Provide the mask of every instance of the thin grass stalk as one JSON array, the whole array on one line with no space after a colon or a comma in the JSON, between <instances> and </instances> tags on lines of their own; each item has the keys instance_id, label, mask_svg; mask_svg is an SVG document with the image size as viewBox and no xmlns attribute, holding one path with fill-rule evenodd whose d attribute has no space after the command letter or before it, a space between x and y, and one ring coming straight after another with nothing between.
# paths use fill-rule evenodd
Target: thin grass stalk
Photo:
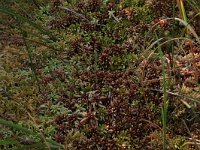
<instances>
[{"instance_id":1,"label":"thin grass stalk","mask_svg":"<svg viewBox=\"0 0 200 150\"><path fill-rule=\"evenodd\" d=\"M0 124L2 125L6 125L4 126L10 127L16 130L21 131L27 134L33 134L34 132L33 131L23 127L17 124L15 124L11 121L3 120L5 119L0 118Z\"/></svg>"},{"instance_id":2,"label":"thin grass stalk","mask_svg":"<svg viewBox=\"0 0 200 150\"><path fill-rule=\"evenodd\" d=\"M39 31L43 34L49 36L52 40L56 40L56 39L49 30L46 29L35 23L29 19L18 14L14 11L10 9L2 7L0 7L0 12L1 12L10 16L11 16L19 21L21 21L25 23L25 22L29 24L31 26Z\"/></svg>"},{"instance_id":3,"label":"thin grass stalk","mask_svg":"<svg viewBox=\"0 0 200 150\"><path fill-rule=\"evenodd\" d=\"M186 0L189 5L197 12L200 12L200 8L199 8L197 3L194 1L190 0Z\"/></svg>"},{"instance_id":4,"label":"thin grass stalk","mask_svg":"<svg viewBox=\"0 0 200 150\"><path fill-rule=\"evenodd\" d=\"M30 50L27 42L25 38L26 37L26 33L25 33L21 30L22 35L26 50L27 50L29 60L32 73L34 78L37 83L38 89L40 94L43 95L43 99L45 97L42 93L41 88L39 81L39 80L36 74L36 70L34 64L33 63L32 54Z\"/></svg>"},{"instance_id":5,"label":"thin grass stalk","mask_svg":"<svg viewBox=\"0 0 200 150\"><path fill-rule=\"evenodd\" d=\"M174 20L178 21L184 25L187 29L196 39L199 44L200 44L200 39L196 32L195 31L192 27L192 26L187 23L189 22L186 22L183 20L179 18L167 18L162 20L166 21L170 20ZM152 28L152 29L159 24L160 23L157 23L153 25Z\"/></svg>"},{"instance_id":6,"label":"thin grass stalk","mask_svg":"<svg viewBox=\"0 0 200 150\"><path fill-rule=\"evenodd\" d=\"M0 119L0 125L5 125L3 126L9 127L16 130L23 132L29 135L33 135L38 137L39 139L43 140L43 136L42 138L41 135L34 131L26 128L18 124L11 122L13 121L8 121L1 118ZM46 138L44 139L48 142L49 146L57 149L64 147L62 145L50 139L46 139ZM3 142L6 144L8 142L4 141L0 141Z\"/></svg>"},{"instance_id":7,"label":"thin grass stalk","mask_svg":"<svg viewBox=\"0 0 200 150\"><path fill-rule=\"evenodd\" d=\"M200 100L199 100L189 97L188 96L177 93L172 93L174 92L167 91L167 94L170 95L175 96L182 99L189 101L191 101L195 103L199 103L200 105ZM152 88L149 90L158 92L163 93L163 91L158 89L154 89Z\"/></svg>"},{"instance_id":8,"label":"thin grass stalk","mask_svg":"<svg viewBox=\"0 0 200 150\"><path fill-rule=\"evenodd\" d=\"M43 42L38 41L27 38L24 38L26 40L29 42L31 42L37 45L45 46L46 47L53 50L58 51L58 49L56 49L53 47L48 45ZM15 39L13 40L22 39L23 40L23 37L15 36L2 36L1 35L0 40L4 40L4 38Z\"/></svg>"},{"instance_id":9,"label":"thin grass stalk","mask_svg":"<svg viewBox=\"0 0 200 150\"><path fill-rule=\"evenodd\" d=\"M34 37L37 37L38 39L39 40L45 44L42 45L47 45L47 43L51 43L52 41L49 39L42 37L42 34L37 34L29 31L28 33L30 33L28 34ZM20 27L16 25L11 24L8 22L1 20L0 19L0 24L4 25L8 27L11 27L9 29L11 28L21 30L20 31L26 32L26 30L24 30ZM9 30L8 32L8 30L4 30L5 33L9 33L11 35L15 35L15 33L14 33ZM56 51L58 51L58 49L52 47L50 48ZM3 36L0 37L1 39ZM20 36L19 38L21 38Z\"/></svg>"},{"instance_id":10,"label":"thin grass stalk","mask_svg":"<svg viewBox=\"0 0 200 150\"><path fill-rule=\"evenodd\" d=\"M179 2L178 3L179 7L182 17L182 19L186 22L187 22L187 18L184 5L183 0L178 0Z\"/></svg>"},{"instance_id":11,"label":"thin grass stalk","mask_svg":"<svg viewBox=\"0 0 200 150\"><path fill-rule=\"evenodd\" d=\"M180 39L184 40L188 40L187 41L191 39L184 37L181 37L177 38L173 38L168 40L161 43L159 42L161 41L165 39L166 38L161 38L152 43L146 50L145 49L143 53L141 53L140 57L143 58L145 58L145 61L144 66L142 72L144 72L147 62L148 64L149 59L158 48L165 44L175 40L180 40ZM155 47L153 51L149 54L148 55L147 57L146 54L147 53L149 53L147 52L157 44L159 43L159 46ZM141 75L141 80L144 80L144 74ZM141 62L143 62L142 59Z\"/></svg>"},{"instance_id":12,"label":"thin grass stalk","mask_svg":"<svg viewBox=\"0 0 200 150\"><path fill-rule=\"evenodd\" d=\"M172 41L171 48L171 57L170 64L171 70L174 70L174 41ZM173 0L173 18L172 33L172 38L176 37L175 36L175 18L174 20L175 16L175 0ZM173 82L172 84L172 78L170 78L169 82L169 87L172 88L173 84L172 86ZM170 77L172 76L172 72L170 70Z\"/></svg>"},{"instance_id":13,"label":"thin grass stalk","mask_svg":"<svg viewBox=\"0 0 200 150\"><path fill-rule=\"evenodd\" d=\"M181 14L182 19L187 23L187 17L184 5L183 0L177 0L177 4L180 12ZM187 27L186 30L187 35L189 31Z\"/></svg>"},{"instance_id":14,"label":"thin grass stalk","mask_svg":"<svg viewBox=\"0 0 200 150\"><path fill-rule=\"evenodd\" d=\"M166 78L165 79L166 75L164 65L163 54L161 50L160 49L160 54L162 58L162 69L163 83L163 87L164 101L164 105L162 110L162 114L163 128L163 150L166 150L167 147L166 134L167 118L167 91L166 93L167 89Z\"/></svg>"},{"instance_id":15,"label":"thin grass stalk","mask_svg":"<svg viewBox=\"0 0 200 150\"><path fill-rule=\"evenodd\" d=\"M161 112L162 117L163 133L163 150L166 150L167 148L166 129L167 131L167 87L166 80L165 65L165 61L163 57L164 57L164 55L160 46L158 46L158 49L160 57L162 64L162 68L163 84L163 95L164 97L163 102L163 106ZM158 39L157 35L156 33L156 38Z\"/></svg>"}]
</instances>

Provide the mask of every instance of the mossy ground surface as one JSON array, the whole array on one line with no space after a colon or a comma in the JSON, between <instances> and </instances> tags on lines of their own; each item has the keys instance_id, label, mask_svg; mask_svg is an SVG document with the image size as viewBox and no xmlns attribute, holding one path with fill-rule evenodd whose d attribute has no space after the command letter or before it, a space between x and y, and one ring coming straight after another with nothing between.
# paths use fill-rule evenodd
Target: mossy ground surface
<instances>
[{"instance_id":1,"label":"mossy ground surface","mask_svg":"<svg viewBox=\"0 0 200 150\"><path fill-rule=\"evenodd\" d=\"M184 26L178 22L159 20L173 17L173 3L169 0L164 1L126 0L117 2L96 0L66 1L59 0L43 1L30 1L22 0L18 2L1 2L0 15L0 118L11 121L28 129L37 132L47 139L51 139L56 142L62 144L62 149L93 150L103 149L107 150L128 149L160 150L163 146L162 123L161 110L163 106L163 84L162 65L164 61L164 68L166 73L167 97L168 110L167 115L167 150L186 150L191 148L198 149L200 144L200 43L191 35L186 32ZM1 125L0 132L0 149L14 149L18 148L33 149L48 149L55 149L36 136ZM194 16L199 13L200 6L185 2L188 19L195 32L199 35L199 18ZM180 17L179 10L175 7L174 12L175 17ZM163 62L160 58L159 49L163 52ZM151 45L160 38L164 38L156 44ZM5 141L16 141L6 145ZM176 40L167 41L175 37ZM167 40L166 44L161 44Z\"/></svg>"}]
</instances>

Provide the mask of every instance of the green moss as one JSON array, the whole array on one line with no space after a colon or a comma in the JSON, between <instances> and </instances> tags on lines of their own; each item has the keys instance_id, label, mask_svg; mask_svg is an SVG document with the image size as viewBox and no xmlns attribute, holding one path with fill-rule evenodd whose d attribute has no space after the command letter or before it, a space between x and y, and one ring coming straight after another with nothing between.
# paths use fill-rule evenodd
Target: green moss
<instances>
[{"instance_id":1,"label":"green moss","mask_svg":"<svg viewBox=\"0 0 200 150\"><path fill-rule=\"evenodd\" d=\"M129 7L127 8L132 8L135 16L135 21L144 22L150 22L153 18L153 11L151 9L150 5L145 3L145 1L143 0L126 0L122 2L122 7L126 8Z\"/></svg>"}]
</instances>

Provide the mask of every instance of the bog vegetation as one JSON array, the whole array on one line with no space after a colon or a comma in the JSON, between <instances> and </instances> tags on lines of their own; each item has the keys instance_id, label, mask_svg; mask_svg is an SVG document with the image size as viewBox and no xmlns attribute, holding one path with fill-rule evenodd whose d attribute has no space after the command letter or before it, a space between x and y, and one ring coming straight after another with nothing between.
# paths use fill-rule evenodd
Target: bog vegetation
<instances>
[{"instance_id":1,"label":"bog vegetation","mask_svg":"<svg viewBox=\"0 0 200 150\"><path fill-rule=\"evenodd\" d=\"M0 7L0 118L0 149L5 150L15 149L46 150L125 150L179 150L200 149L200 27L200 2L192 0L73 0L0 0Z\"/></svg>"}]
</instances>

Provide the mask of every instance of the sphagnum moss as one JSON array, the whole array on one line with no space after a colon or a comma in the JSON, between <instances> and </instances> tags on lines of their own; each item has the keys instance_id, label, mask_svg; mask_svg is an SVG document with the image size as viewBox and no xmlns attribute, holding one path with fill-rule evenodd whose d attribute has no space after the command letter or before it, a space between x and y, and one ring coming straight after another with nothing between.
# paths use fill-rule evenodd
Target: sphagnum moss
<instances>
[{"instance_id":1,"label":"sphagnum moss","mask_svg":"<svg viewBox=\"0 0 200 150\"><path fill-rule=\"evenodd\" d=\"M53 0L45 3L38 1L41 8L34 8L32 17L26 18L31 15L24 14L22 10L16 7L20 5L8 4L2 11L5 19L2 23L14 21L7 15L16 16L14 23L4 31L4 37L9 30L9 37L20 37L17 42L10 38L5 38L1 41L4 46L2 61L5 62L2 69L5 74L0 74L1 82L1 94L2 102L1 124L13 129L9 139L2 133L3 139L0 143L5 147L24 148L28 147L34 149L41 147L48 149L147 149L179 149L191 146L198 148L198 137L194 136L198 131L198 104L198 92L199 70L198 61L199 47L197 42L198 34L192 26L187 26L187 22L177 17L178 13L171 3L156 1L148 2L135 0L115 1L102 1L98 0L86 1L71 1ZM183 29L176 21L183 22L197 40L189 37L181 37ZM31 72L30 57L31 56L32 70L38 78L36 83ZM186 15L190 5L184 2ZM160 110L163 106L163 124ZM32 143L25 144L26 139L31 139ZM27 3L21 1L20 4L25 3L22 7L27 7ZM48 32L57 37L52 39ZM12 47L12 52L8 52L8 47ZM4 119L15 121L14 124ZM31 54L28 59L27 50ZM25 50L25 43L29 49ZM38 84L41 88L39 93ZM160 21L154 25L156 20ZM3 127L4 132L8 130ZM156 32L158 37L154 37ZM22 32L18 31L21 27ZM166 113L166 104L168 108ZM164 142L163 146L162 137Z\"/></svg>"}]
</instances>

